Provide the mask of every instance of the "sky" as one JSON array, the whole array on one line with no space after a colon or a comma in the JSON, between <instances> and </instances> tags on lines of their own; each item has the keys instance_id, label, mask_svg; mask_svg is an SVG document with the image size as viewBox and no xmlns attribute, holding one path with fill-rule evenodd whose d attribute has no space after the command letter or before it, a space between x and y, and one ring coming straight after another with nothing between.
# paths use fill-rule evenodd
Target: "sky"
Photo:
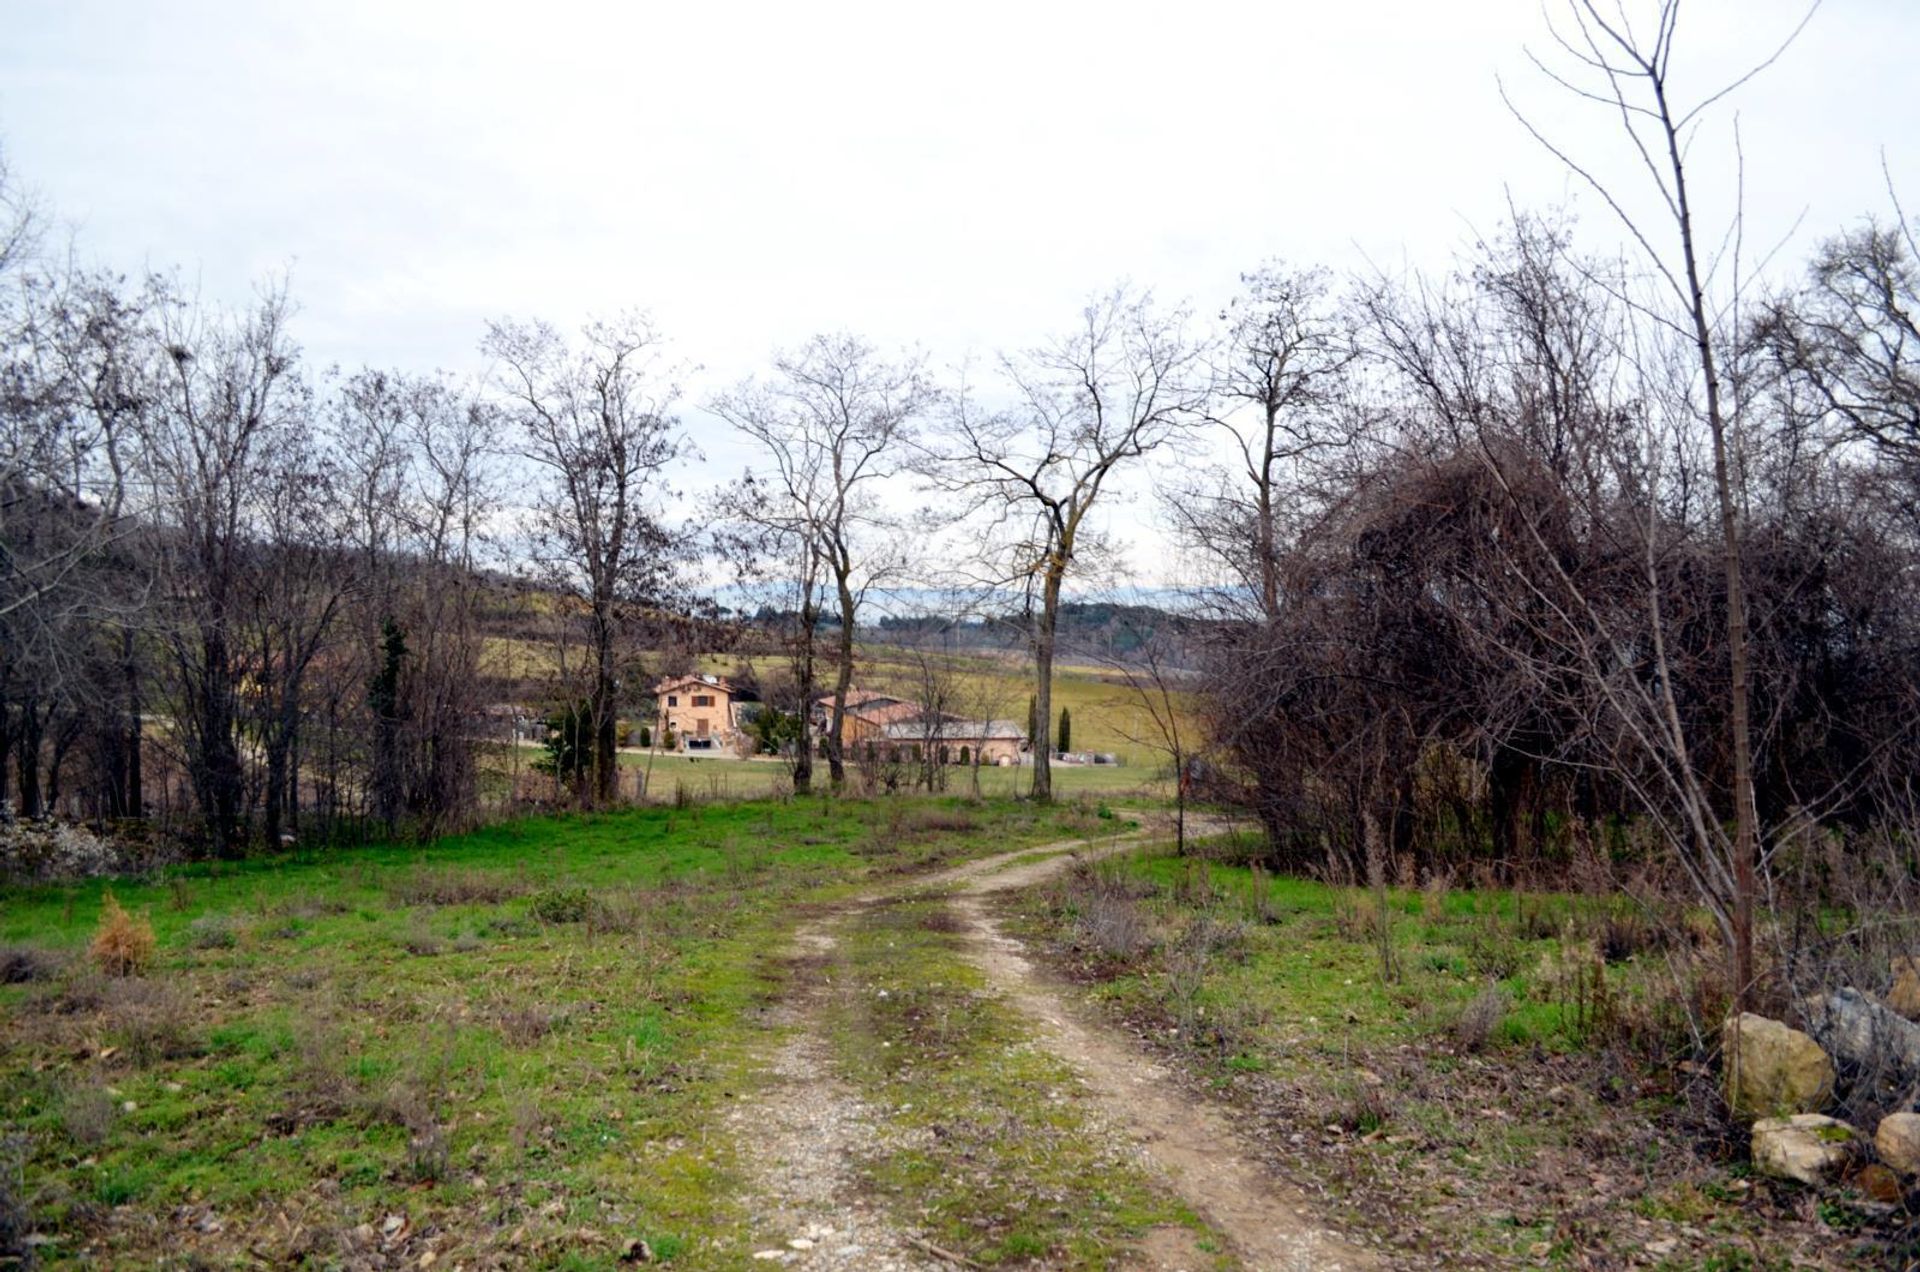
<instances>
[{"instance_id":1,"label":"sky","mask_svg":"<svg viewBox=\"0 0 1920 1272\"><path fill-rule=\"evenodd\" d=\"M1271 257L1347 270L1440 269L1515 206L1571 205L1598 243L1618 240L1604 208L1514 121L1499 86L1543 129L1644 209L1644 189L1614 118L1554 87L1526 62L1526 48L1550 54L1541 6L1531 0L1358 0L1224 4L496 4L8 0L0 58L0 145L18 178L87 255L126 270L176 266L209 301L242 302L260 279L287 271L299 312L294 332L312 362L485 374L477 345L489 317L539 317L570 327L592 314L646 309L691 364L684 420L709 461L690 486L730 478L752 459L698 403L816 331L853 330L882 346L918 346L938 368L1065 329L1087 296L1125 278L1203 316L1218 310L1242 272ZM1703 221L1720 225L1735 202L1737 113L1749 242L1781 243L1785 271L1820 237L1891 205L1882 166L1920 209L1920 5L1908 0L1828 0L1781 61L1723 105L1693 144ZM1805 0L1690 0L1683 10L1676 88L1697 97L1768 53L1801 18ZM1113 519L1146 576L1169 567L1142 482Z\"/></svg>"}]
</instances>

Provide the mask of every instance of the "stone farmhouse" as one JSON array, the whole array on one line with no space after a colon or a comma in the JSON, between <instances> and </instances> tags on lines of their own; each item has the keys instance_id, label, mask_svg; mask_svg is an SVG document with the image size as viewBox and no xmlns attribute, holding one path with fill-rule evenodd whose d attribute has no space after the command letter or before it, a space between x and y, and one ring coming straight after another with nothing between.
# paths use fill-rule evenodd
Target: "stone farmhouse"
<instances>
[{"instance_id":1,"label":"stone farmhouse","mask_svg":"<svg viewBox=\"0 0 1920 1272\"><path fill-rule=\"evenodd\" d=\"M691 674L665 678L652 687L658 710L654 731L654 746L689 753L728 751L741 753L746 742L741 707L758 701L756 696L719 676Z\"/></svg>"},{"instance_id":2,"label":"stone farmhouse","mask_svg":"<svg viewBox=\"0 0 1920 1272\"><path fill-rule=\"evenodd\" d=\"M858 689L849 689L844 737L850 755L895 760L911 759L928 748L939 748L947 763L970 764L976 761L988 765L1001 766L1023 764L1030 748L1025 732L1015 722L1003 720L969 720L941 713L931 717L917 704L894 695ZM814 737L824 736L830 726L832 694L817 696L809 716Z\"/></svg>"}]
</instances>

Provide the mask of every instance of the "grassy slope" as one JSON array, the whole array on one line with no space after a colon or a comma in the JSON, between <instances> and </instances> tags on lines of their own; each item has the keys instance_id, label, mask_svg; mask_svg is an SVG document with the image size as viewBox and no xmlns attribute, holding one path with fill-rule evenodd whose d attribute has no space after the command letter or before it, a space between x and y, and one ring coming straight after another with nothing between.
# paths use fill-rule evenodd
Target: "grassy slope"
<instances>
[{"instance_id":1,"label":"grassy slope","mask_svg":"<svg viewBox=\"0 0 1920 1272\"><path fill-rule=\"evenodd\" d=\"M0 987L0 1086L8 1128L25 1136L24 1188L52 1262L146 1263L163 1251L327 1264L366 1256L539 1266L612 1267L629 1239L690 1267L743 1266L733 1144L718 1131L725 1105L748 1082L755 1009L776 991L780 964L770 956L801 903L848 888L856 878L1104 827L1081 810L979 805L948 830L922 832L912 802L711 806L529 821L450 839L427 849L390 846L301 861L180 870L164 885L115 884L116 896L157 931L158 955L145 978L105 981L78 955L101 910L101 885L0 894L0 937L73 957L53 979Z\"/></svg>"},{"instance_id":2,"label":"grassy slope","mask_svg":"<svg viewBox=\"0 0 1920 1272\"><path fill-rule=\"evenodd\" d=\"M1499 892L1388 890L1393 975L1383 977L1374 894L1172 856L1155 849L1021 900L1021 922L1069 972L1094 984L1096 999L1201 1080L1242 1103L1292 1167L1304 1164L1347 1202L1346 1223L1386 1230L1412 1258L1454 1264L1743 1268L1852 1265L1885 1252L1859 1236L1867 1213L1842 1196L1817 1208L1796 1187L1747 1178L1744 1165L1700 1153L1702 1122L1689 1127L1687 1074L1632 1061L1639 1040L1680 1025L1654 988L1665 958L1628 902ZM1461 1027L1470 1005L1490 989L1502 999L1483 1044Z\"/></svg>"}]
</instances>

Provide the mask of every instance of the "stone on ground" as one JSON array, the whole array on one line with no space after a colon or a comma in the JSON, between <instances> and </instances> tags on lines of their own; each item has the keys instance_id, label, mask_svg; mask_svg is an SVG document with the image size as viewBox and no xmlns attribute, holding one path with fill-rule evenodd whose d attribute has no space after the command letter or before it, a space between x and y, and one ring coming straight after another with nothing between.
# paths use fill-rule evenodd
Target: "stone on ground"
<instances>
[{"instance_id":1,"label":"stone on ground","mask_svg":"<svg viewBox=\"0 0 1920 1272\"><path fill-rule=\"evenodd\" d=\"M1777 1118L1823 1108L1832 1095L1835 1074L1831 1058L1813 1038L1780 1022L1748 1012L1727 1021L1723 1038L1728 1104L1737 1116Z\"/></svg>"},{"instance_id":2,"label":"stone on ground","mask_svg":"<svg viewBox=\"0 0 1920 1272\"><path fill-rule=\"evenodd\" d=\"M1756 1168L1768 1175L1818 1186L1831 1182L1848 1166L1859 1143L1858 1131L1846 1123L1824 1115L1803 1113L1786 1118L1763 1118L1755 1122L1752 1132L1752 1157Z\"/></svg>"},{"instance_id":3,"label":"stone on ground","mask_svg":"<svg viewBox=\"0 0 1920 1272\"><path fill-rule=\"evenodd\" d=\"M1887 1115L1880 1121L1874 1137L1874 1146L1881 1161L1898 1172L1908 1175L1920 1174L1920 1114L1909 1112L1898 1112Z\"/></svg>"}]
</instances>

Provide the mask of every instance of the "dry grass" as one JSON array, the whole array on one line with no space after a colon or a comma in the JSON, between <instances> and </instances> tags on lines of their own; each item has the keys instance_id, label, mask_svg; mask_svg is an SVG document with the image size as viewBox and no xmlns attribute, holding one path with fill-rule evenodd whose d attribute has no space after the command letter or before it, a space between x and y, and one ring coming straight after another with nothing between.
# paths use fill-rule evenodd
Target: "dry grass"
<instances>
[{"instance_id":1,"label":"dry grass","mask_svg":"<svg viewBox=\"0 0 1920 1272\"><path fill-rule=\"evenodd\" d=\"M142 974L151 963L155 947L155 936L150 923L145 918L129 915L110 891L104 894L101 922L88 949L97 967L108 976L128 977Z\"/></svg>"}]
</instances>

